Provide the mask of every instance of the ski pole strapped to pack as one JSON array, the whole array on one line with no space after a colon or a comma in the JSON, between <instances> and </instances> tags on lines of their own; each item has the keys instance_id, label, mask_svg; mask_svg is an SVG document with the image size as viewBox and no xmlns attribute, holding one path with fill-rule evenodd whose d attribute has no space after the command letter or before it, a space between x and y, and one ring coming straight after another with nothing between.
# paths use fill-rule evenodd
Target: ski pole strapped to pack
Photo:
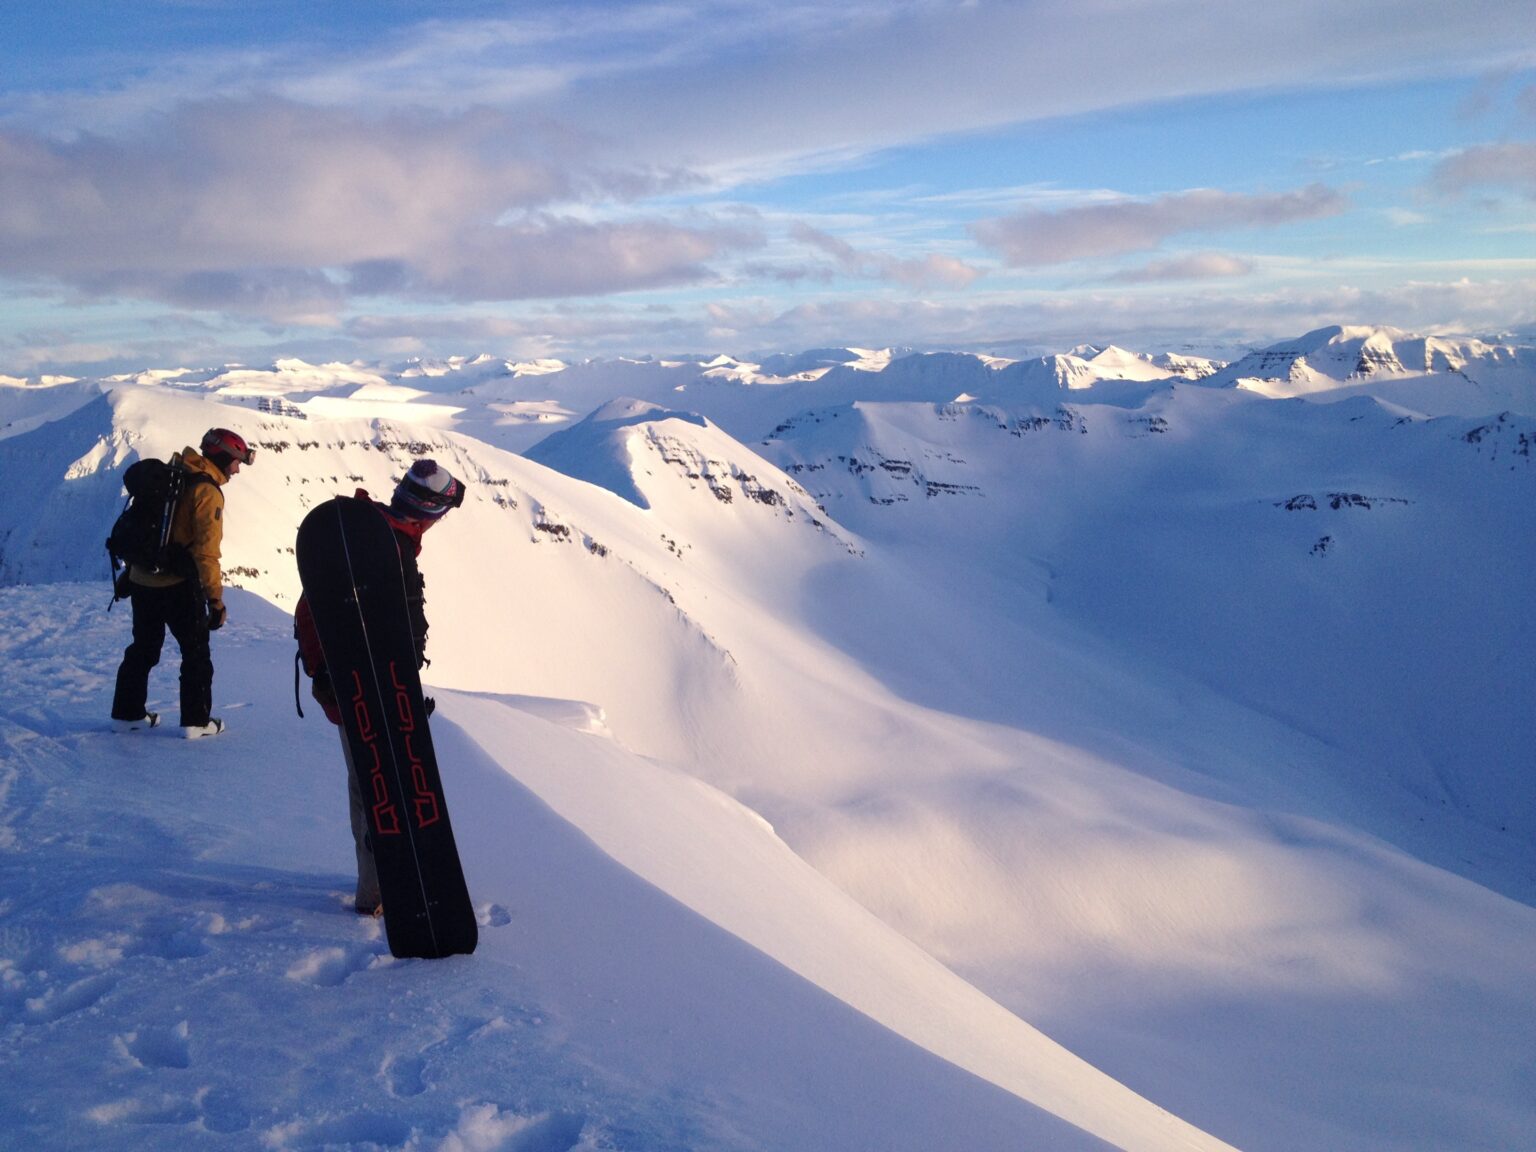
<instances>
[{"instance_id":1,"label":"ski pole strapped to pack","mask_svg":"<svg viewBox=\"0 0 1536 1152\"><path fill-rule=\"evenodd\" d=\"M188 470L177 460L142 459L132 464L124 473L123 482L128 494L126 505L113 525L106 544L111 560L115 584L119 569L131 565L145 573L186 575L190 565L190 556L184 546L171 542L171 531L178 500L190 483L211 478Z\"/></svg>"}]
</instances>

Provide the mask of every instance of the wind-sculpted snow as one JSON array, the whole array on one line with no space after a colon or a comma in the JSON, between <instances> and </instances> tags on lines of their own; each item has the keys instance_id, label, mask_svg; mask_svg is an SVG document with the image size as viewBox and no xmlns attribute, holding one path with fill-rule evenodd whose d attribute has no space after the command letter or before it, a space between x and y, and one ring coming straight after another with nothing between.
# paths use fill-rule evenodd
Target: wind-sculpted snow
<instances>
[{"instance_id":1,"label":"wind-sculpted snow","mask_svg":"<svg viewBox=\"0 0 1536 1152\"><path fill-rule=\"evenodd\" d=\"M706 492L721 505L756 505L787 522L798 523L838 540L851 551L858 551L854 542L825 521L825 510L814 503L803 487L770 463L695 414L670 411L644 401L623 399L601 407L574 428L555 434L528 451L527 456L571 476L606 489L642 509L681 514L680 503L694 505L689 514L697 514L696 504L686 493Z\"/></svg>"},{"instance_id":2,"label":"wind-sculpted snow","mask_svg":"<svg viewBox=\"0 0 1536 1152\"><path fill-rule=\"evenodd\" d=\"M0 1119L8 1146L31 1149L474 1148L629 1150L800 1148L830 1152L866 1145L925 1152L959 1138L973 1148L1102 1149L1099 1139L884 1028L623 868L516 779L519 762L561 769L560 801L600 815L604 787L630 782L633 820L666 821L665 835L707 858L713 884L738 896L735 912L750 922L792 892L811 904L818 925L877 945L884 928L808 870L740 809L589 734L580 706L442 694L433 729L452 772L449 797L476 900L482 940L475 956L432 962L392 960L377 922L351 913L344 771L329 724L295 720L283 675L291 643L286 616L238 592L220 649L222 706L231 728L214 743L113 734L100 716L122 624L103 615L94 588L0 588L0 651L13 692L0 720L0 1012ZM1091 1124L1133 1132L1119 1147L1223 1148L1060 1052L1036 1067L1078 1089L1076 1107ZM966 986L900 941L936 989ZM1030 1029L992 1004L1002 1035L1030 1038ZM812 950L835 971L848 942ZM469 728L448 719L463 706Z\"/></svg>"},{"instance_id":3,"label":"wind-sculpted snow","mask_svg":"<svg viewBox=\"0 0 1536 1152\"><path fill-rule=\"evenodd\" d=\"M26 497L11 502L0 526L0 581L7 583L35 583L103 576L110 570L104 543L122 493L119 469L137 456L137 435L133 430L114 426L110 402L99 396L61 419L0 443L0 486Z\"/></svg>"},{"instance_id":4,"label":"wind-sculpted snow","mask_svg":"<svg viewBox=\"0 0 1536 1152\"><path fill-rule=\"evenodd\" d=\"M94 382L74 380L38 383L33 385L16 378L0 376L0 440L30 431L48 422L59 419L96 398L102 389Z\"/></svg>"},{"instance_id":5,"label":"wind-sculpted snow","mask_svg":"<svg viewBox=\"0 0 1536 1152\"><path fill-rule=\"evenodd\" d=\"M1 1115L34 1146L132 1147L142 1127L196 1141L221 1131L270 1147L467 1144L600 1147L1039 1147L1200 1145L1205 1131L1250 1151L1519 1147L1536 1120L1528 1056L1536 981L1536 793L1531 784L1536 488L1527 350L1358 329L1292 341L1305 388L1265 387L1117 348L1080 348L1056 357L814 355L771 376L742 358L524 366L484 358L406 367L281 365L271 370L149 374L0 440L0 483L15 494L0 519L7 669L15 669L0 797L1 939L27 942L0 957L10 1080L42 1109ZM307 507L360 486L382 496L421 453L468 480L468 500L425 538L430 659L453 807L488 945L453 978L388 964L376 936L338 910L348 862L334 735L291 717L292 531ZM260 454L227 489L231 624L215 638L216 695L232 730L207 748L112 742L96 730L128 621L105 608L103 540L128 462L192 444L213 423L238 429ZM327 1057L313 1081L264 1074L242 1095L230 1069L291 1067L293 1050ZM423 1006L425 1030L370 1008L382 997ZM176 791L169 813L120 782ZM174 704L174 659L156 679L159 704Z\"/></svg>"}]
</instances>

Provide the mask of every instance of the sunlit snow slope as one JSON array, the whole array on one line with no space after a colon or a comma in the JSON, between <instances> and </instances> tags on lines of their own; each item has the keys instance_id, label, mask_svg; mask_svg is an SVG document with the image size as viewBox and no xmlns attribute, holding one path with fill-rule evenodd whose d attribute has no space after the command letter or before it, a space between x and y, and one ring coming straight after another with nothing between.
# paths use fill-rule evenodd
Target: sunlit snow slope
<instances>
[{"instance_id":1,"label":"sunlit snow slope","mask_svg":"<svg viewBox=\"0 0 1536 1152\"><path fill-rule=\"evenodd\" d=\"M415 454L432 454L470 482L470 500L427 537L430 654L444 721L474 812L461 837L489 927L527 886L500 861L531 812L467 781L511 777L635 882L646 881L757 958L1034 1111L981 1111L970 1138L926 1146L1075 1148L1087 1132L1116 1146L1317 1149L1517 1148L1536 1122L1528 1039L1536 1020L1533 731L1534 414L1527 350L1461 341L1454 370L1392 331L1339 329L1297 340L1311 401L1242 377L1108 348L1036 361L818 353L771 376L734 360L515 369L479 359L420 373L281 367L289 386L261 395L261 373L126 382L63 419L0 440L0 483L38 488L0 523L0 580L33 584L95 577L122 467L138 454L166 455L217 422L240 429L263 453L230 487L226 562L232 581L282 610L293 604L292 527L314 502L360 485L382 495ZM659 1115L694 1118L722 1146L821 1147L805 1132L827 1104L789 1109L777 1139L700 1087L708 1100L666 1099L629 1147L669 1147ZM16 742L69 743L106 705L101 677L79 680L66 708L22 716ZM246 682L317 781L335 770L328 734L282 714L266 678ZM38 956L92 951L61 940L12 963L21 1003L63 993ZM281 646L281 615L242 597L262 629L219 637L221 671L248 645ZM677 1058L685 1036L626 1026L615 1059ZM908 1125L869 1100L840 1118L879 1147ZM341 828L330 780L313 791L317 844ZM396 1132L448 1132L448 1121L395 1100ZM1373 373L1327 375L1349 341L1372 349ZM264 1113L270 1131L283 1107L319 1112L323 1101L294 1093ZM28 1022L35 1051L63 1059L45 1021ZM258 760L232 712L231 756ZM529 953L556 943L512 918ZM690 1063L669 1085L715 1082ZM936 1097L925 1134L955 1115ZM461 1097L509 1105L478 1082ZM1469 407L1473 386L1507 404Z\"/></svg>"}]
</instances>

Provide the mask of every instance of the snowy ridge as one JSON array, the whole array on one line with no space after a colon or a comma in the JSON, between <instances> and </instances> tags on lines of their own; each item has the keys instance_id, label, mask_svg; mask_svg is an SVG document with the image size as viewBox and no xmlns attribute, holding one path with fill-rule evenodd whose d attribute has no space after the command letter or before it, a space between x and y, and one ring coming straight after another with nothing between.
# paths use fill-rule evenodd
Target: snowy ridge
<instances>
[{"instance_id":1,"label":"snowy ridge","mask_svg":"<svg viewBox=\"0 0 1536 1152\"><path fill-rule=\"evenodd\" d=\"M824 349L796 373L748 379L741 359L578 364L522 375L487 357L417 372L279 370L292 388L166 372L31 410L63 416L0 438L0 484L34 494L0 516L0 609L18 697L0 716L6 758L0 785L0 1016L15 1055L0 1069L36 1107L0 1113L34 1147L132 1147L151 1123L187 1146L389 1146L624 1147L1240 1147L1252 1150L1516 1147L1536 1121L1527 1060L1536 918L1531 637L1536 420L1517 400L1526 352L1466 352L1459 370L1414 373L1394 336L1395 368L1284 402L1111 348L1077 349L1087 388L1050 362L955 354L895 357L876 372ZM307 507L360 485L379 495L422 453L469 481L467 502L426 538L433 721L486 946L454 971L387 962L376 931L339 913L350 862L333 733L291 714L292 531ZM98 727L127 618L106 614L101 543L127 462L176 450L216 422L241 431L261 455L228 489L231 626L216 638L217 697L232 725L212 762L176 743L112 741ZM246 1071L323 1048L335 1072L310 1085ZM77 839L112 804L105 781L146 780L92 854ZM373 1006L408 993L429 1023L419 1032ZM6 385L0 417L38 402L36 386ZM155 681L162 706L174 696L174 663Z\"/></svg>"},{"instance_id":2,"label":"snowy ridge","mask_svg":"<svg viewBox=\"0 0 1536 1152\"><path fill-rule=\"evenodd\" d=\"M727 505L759 506L772 514L838 536L851 551L857 547L824 521L825 510L814 504L803 488L768 461L727 436L707 420L694 414L669 411L644 401L622 400L600 407L574 427L554 434L527 452L527 457L572 477L608 489L641 508L673 513L668 519L677 520L678 477L687 482L689 491L706 490L717 502Z\"/></svg>"},{"instance_id":3,"label":"snowy ridge","mask_svg":"<svg viewBox=\"0 0 1536 1152\"><path fill-rule=\"evenodd\" d=\"M795 894L809 901L815 925L848 921L878 948L882 929L812 874L740 809L598 739L536 717L554 702L442 696L439 753L454 764L452 811L480 897L481 946L474 957L428 965L390 959L377 922L351 916L343 782L330 729L294 721L280 677L290 646L284 616L238 592L232 597L240 658L220 669L231 730L219 739L220 770L210 771L206 747L174 740L118 738L93 722L120 628L101 614L97 589L61 585L0 590L0 649L33 709L0 718L0 872L6 883L0 969L8 1137L30 1148L141 1147L173 1139L179 1147L636 1148L791 1146L830 1151L866 1140L919 1152L961 1134L999 1149L1019 1138L1066 1150L1104 1147L1100 1141L896 1037L620 867L515 779L517 765L543 768L562 808L613 813L614 787L646 818L711 866L716 892L738 899L738 917ZM1126 1096L1135 1128L1180 1132L1174 1121ZM1209 1142L1136 1141L1138 1147L1220 1147ZM816 949L824 964L847 946Z\"/></svg>"},{"instance_id":4,"label":"snowy ridge","mask_svg":"<svg viewBox=\"0 0 1536 1152\"><path fill-rule=\"evenodd\" d=\"M1336 326L1321 329L1241 358L1209 377L1211 385L1233 385L1273 397L1365 393L1435 414L1451 412L1480 415L1506 406L1529 414L1536 403L1536 349L1470 338L1416 336L1394 328Z\"/></svg>"}]
</instances>

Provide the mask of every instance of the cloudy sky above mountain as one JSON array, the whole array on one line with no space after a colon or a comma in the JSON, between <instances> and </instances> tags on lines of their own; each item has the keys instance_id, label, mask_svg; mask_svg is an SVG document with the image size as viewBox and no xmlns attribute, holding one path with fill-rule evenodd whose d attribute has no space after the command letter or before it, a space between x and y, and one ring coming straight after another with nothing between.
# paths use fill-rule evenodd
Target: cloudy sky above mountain
<instances>
[{"instance_id":1,"label":"cloudy sky above mountain","mask_svg":"<svg viewBox=\"0 0 1536 1152\"><path fill-rule=\"evenodd\" d=\"M12 0L0 17L0 370L20 374L290 354L343 359L485 351L514 356L769 350L836 343L982 346L1264 341L1340 320L1478 332L1531 331L1536 321L1536 35L1525 0L1363 0L1344 9L1315 0L1247 4L1151 0L1015 3L986 0L669 0L308 4L149 0L135 4Z\"/></svg>"}]
</instances>

